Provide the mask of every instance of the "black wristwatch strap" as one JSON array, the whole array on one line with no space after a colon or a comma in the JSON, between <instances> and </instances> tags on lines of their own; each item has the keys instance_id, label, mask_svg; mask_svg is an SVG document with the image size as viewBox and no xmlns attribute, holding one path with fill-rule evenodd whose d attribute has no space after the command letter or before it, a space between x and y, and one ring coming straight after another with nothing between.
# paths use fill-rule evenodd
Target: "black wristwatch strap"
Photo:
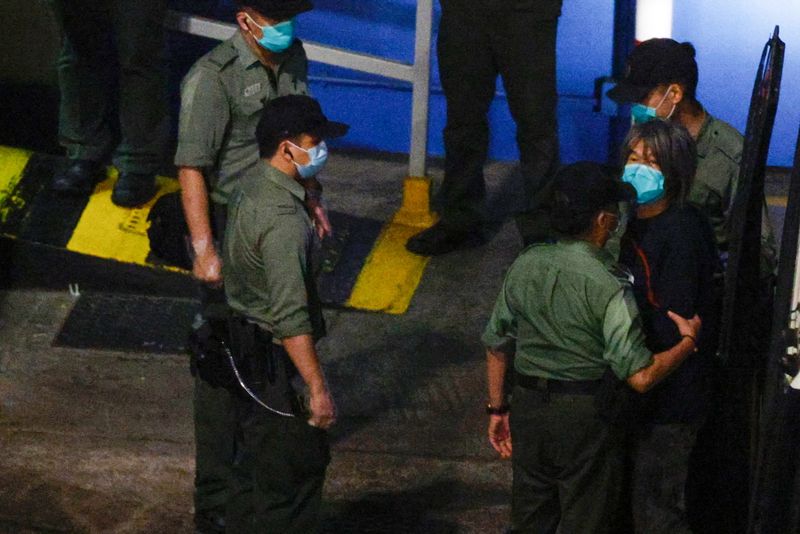
<instances>
[{"instance_id":1,"label":"black wristwatch strap","mask_svg":"<svg viewBox=\"0 0 800 534\"><path fill-rule=\"evenodd\" d=\"M485 410L488 415L503 415L507 414L510 410L510 406L506 403L504 403L499 406L495 407L491 403L487 403Z\"/></svg>"}]
</instances>

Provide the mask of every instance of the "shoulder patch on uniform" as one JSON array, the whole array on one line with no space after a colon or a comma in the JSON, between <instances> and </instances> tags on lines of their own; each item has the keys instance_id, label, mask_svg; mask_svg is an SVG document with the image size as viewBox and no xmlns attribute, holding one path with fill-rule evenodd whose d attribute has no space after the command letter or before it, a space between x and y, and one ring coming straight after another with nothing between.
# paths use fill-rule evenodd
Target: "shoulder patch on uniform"
<instances>
[{"instance_id":1,"label":"shoulder patch on uniform","mask_svg":"<svg viewBox=\"0 0 800 534\"><path fill-rule=\"evenodd\" d=\"M714 119L714 123L710 125L709 133L713 147L721 152L730 159L736 162L741 160L744 139L741 133L731 125L724 121L718 119Z\"/></svg>"}]
</instances>

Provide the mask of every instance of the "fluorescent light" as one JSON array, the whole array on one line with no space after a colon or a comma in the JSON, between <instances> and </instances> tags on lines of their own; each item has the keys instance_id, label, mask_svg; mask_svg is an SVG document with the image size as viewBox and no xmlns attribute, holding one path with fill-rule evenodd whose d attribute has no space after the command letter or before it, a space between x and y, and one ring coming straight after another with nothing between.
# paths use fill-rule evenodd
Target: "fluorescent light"
<instances>
[{"instance_id":1,"label":"fluorescent light","mask_svg":"<svg viewBox=\"0 0 800 534\"><path fill-rule=\"evenodd\" d=\"M638 0L636 11L636 27L635 36L637 41L644 41L653 38L672 38L672 32L673 6L673 0Z\"/></svg>"}]
</instances>

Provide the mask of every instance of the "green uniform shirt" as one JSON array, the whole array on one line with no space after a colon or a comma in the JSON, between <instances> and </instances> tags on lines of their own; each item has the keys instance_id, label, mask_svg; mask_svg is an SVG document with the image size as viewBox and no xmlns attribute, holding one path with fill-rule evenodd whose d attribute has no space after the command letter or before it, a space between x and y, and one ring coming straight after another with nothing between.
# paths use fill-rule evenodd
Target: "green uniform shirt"
<instances>
[{"instance_id":1,"label":"green uniform shirt","mask_svg":"<svg viewBox=\"0 0 800 534\"><path fill-rule=\"evenodd\" d=\"M624 380L652 362L652 354L646 347L639 314L632 292L631 286L624 273L616 267L610 254L584 241L561 241L555 244L534 245L526 249L510 267L482 338L485 345L508 353L515 347L514 365L517 372L526 375L566 381L599 379L609 367L620 379Z\"/></svg>"},{"instance_id":2,"label":"green uniform shirt","mask_svg":"<svg viewBox=\"0 0 800 534\"><path fill-rule=\"evenodd\" d=\"M283 53L277 70L265 67L248 46L241 33L237 32L233 37L222 43L198 60L183 80L181 88L181 105L178 144L174 165L201 168L208 180L211 200L225 204L238 174L260 161L255 137L255 130L266 102L279 96L291 94L307 94L307 59L301 42L297 40Z\"/></svg>"},{"instance_id":3,"label":"green uniform shirt","mask_svg":"<svg viewBox=\"0 0 800 534\"><path fill-rule=\"evenodd\" d=\"M228 203L228 223L224 241L223 270L227 300L231 308L248 317L279 339L304 334L313 334L316 340L324 335L324 323L311 269L310 250L313 240L312 225L304 205L305 190L298 182L268 164L260 163L244 173Z\"/></svg>"},{"instance_id":4,"label":"green uniform shirt","mask_svg":"<svg viewBox=\"0 0 800 534\"><path fill-rule=\"evenodd\" d=\"M743 148L743 136L729 124L707 114L697 138L698 165L694 183L689 195L689 201L709 217L718 247L722 253L728 251L730 226L730 215L735 192L737 188ZM762 219L762 273L771 273L775 269L777 262L777 248L773 229L768 216L768 211L765 203Z\"/></svg>"}]
</instances>

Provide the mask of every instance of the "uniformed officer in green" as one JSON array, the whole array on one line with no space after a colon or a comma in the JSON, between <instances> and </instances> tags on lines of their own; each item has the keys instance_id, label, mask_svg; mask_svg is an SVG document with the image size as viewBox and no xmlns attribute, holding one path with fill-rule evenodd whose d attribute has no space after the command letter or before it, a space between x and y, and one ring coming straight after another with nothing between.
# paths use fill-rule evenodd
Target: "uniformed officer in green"
<instances>
[{"instance_id":1,"label":"uniformed officer in green","mask_svg":"<svg viewBox=\"0 0 800 534\"><path fill-rule=\"evenodd\" d=\"M696 98L698 71L694 47L689 43L680 43L671 39L656 38L644 42L637 46L628 58L628 69L624 78L607 95L619 103L633 103L632 118L634 122L643 122L657 117L678 122L686 128L697 143L697 171L688 200L708 217L714 230L717 246L725 259L728 253L731 209L737 188L743 148L743 137L733 126L712 116ZM777 248L774 233L764 199L762 226L761 272L765 278L774 274L777 264Z\"/></svg>"},{"instance_id":2,"label":"uniformed officer in green","mask_svg":"<svg viewBox=\"0 0 800 534\"><path fill-rule=\"evenodd\" d=\"M325 139L345 135L348 126L327 120L316 101L307 96L289 95L267 102L257 133L262 162L248 170L229 199L229 221L224 244L225 290L230 307L280 344L273 351L273 357L283 358L279 366L287 365L298 373L309 390L308 421L295 411L296 418L280 416L247 399L235 399L238 459L235 468L236 488L228 503L227 532L258 533L311 533L319 531L319 510L325 471L329 458L326 430L336 419L335 407L324 378L314 344L325 333L320 304L316 294L310 255L314 235L305 200L306 192L302 182L318 174L328 157Z\"/></svg>"},{"instance_id":3,"label":"uniformed officer in green","mask_svg":"<svg viewBox=\"0 0 800 534\"><path fill-rule=\"evenodd\" d=\"M212 313L225 303L221 286L222 274L219 250L224 233L228 199L242 173L260 163L255 133L265 103L281 95L308 94L307 59L301 42L294 37L295 16L313 8L310 0L239 0L236 13L237 33L198 60L183 80L181 91L181 105L178 144L175 160L182 189L183 209L190 232L194 275L203 285L204 313ZM196 377L195 383L194 406L196 450L195 517L198 530L214 532L224 529L224 507L230 494L231 470L235 452L232 436L233 419L231 398L226 390L212 387ZM330 226L318 201L319 182L312 178L304 184L309 192L306 200L312 207L318 230L330 231Z\"/></svg>"},{"instance_id":4,"label":"uniformed officer in green","mask_svg":"<svg viewBox=\"0 0 800 534\"><path fill-rule=\"evenodd\" d=\"M64 36L58 67L60 91L59 140L66 149L69 160L67 167L56 174L52 186L54 190L69 193L90 193L97 182L105 178L107 157L113 152L113 161L120 174L112 192L112 201L119 206L132 207L145 203L155 195L155 175L162 163L169 127L167 108L163 21L166 10L166 0L139 0L132 2L117 0L50 0L61 25Z\"/></svg>"},{"instance_id":5,"label":"uniformed officer in green","mask_svg":"<svg viewBox=\"0 0 800 534\"><path fill-rule=\"evenodd\" d=\"M578 532L614 532L623 472L622 431L599 414L595 397L608 370L638 392L645 392L677 367L694 349L701 321L696 317L688 321L669 312L684 338L670 350L654 355L646 348L641 321L626 273L619 268L603 246L619 224L618 202L629 199L625 186L598 164L584 162L564 167L555 177L552 225L563 236L554 244L531 245L517 258L508 271L482 339L487 348L489 440L502 457L513 457L512 531L531 533ZM510 412L504 396L504 376L512 355L514 376Z\"/></svg>"}]
</instances>

